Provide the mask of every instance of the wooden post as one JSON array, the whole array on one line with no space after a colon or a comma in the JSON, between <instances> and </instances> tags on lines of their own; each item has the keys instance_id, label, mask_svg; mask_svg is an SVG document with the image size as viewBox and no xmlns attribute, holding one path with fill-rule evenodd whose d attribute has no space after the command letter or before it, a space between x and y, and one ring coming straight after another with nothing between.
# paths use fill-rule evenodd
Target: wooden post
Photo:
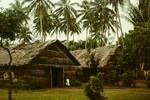
<instances>
[{"instance_id":1,"label":"wooden post","mask_svg":"<svg viewBox=\"0 0 150 100\"><path fill-rule=\"evenodd\" d=\"M52 79L53 81L52 76L52 68L50 68L50 86L52 89L53 86L53 84Z\"/></svg>"},{"instance_id":2,"label":"wooden post","mask_svg":"<svg viewBox=\"0 0 150 100\"><path fill-rule=\"evenodd\" d=\"M64 87L65 78L64 77L64 67L63 70L63 74L62 72L63 76L62 74L62 79L63 83L62 81L62 87Z\"/></svg>"}]
</instances>

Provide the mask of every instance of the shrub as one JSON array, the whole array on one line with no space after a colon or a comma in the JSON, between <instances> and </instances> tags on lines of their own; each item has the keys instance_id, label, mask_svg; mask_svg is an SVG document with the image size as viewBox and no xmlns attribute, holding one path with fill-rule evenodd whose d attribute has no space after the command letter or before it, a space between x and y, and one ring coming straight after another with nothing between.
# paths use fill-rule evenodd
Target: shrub
<instances>
[{"instance_id":1,"label":"shrub","mask_svg":"<svg viewBox=\"0 0 150 100\"><path fill-rule=\"evenodd\" d=\"M122 74L122 78L123 86L130 87L131 87L131 84L133 84L134 77L134 73L131 71L126 71L126 72Z\"/></svg>"},{"instance_id":2,"label":"shrub","mask_svg":"<svg viewBox=\"0 0 150 100\"><path fill-rule=\"evenodd\" d=\"M150 88L150 80L148 80L147 83L147 87Z\"/></svg>"},{"instance_id":3,"label":"shrub","mask_svg":"<svg viewBox=\"0 0 150 100\"><path fill-rule=\"evenodd\" d=\"M9 81L7 80L0 80L0 87L7 88L9 87Z\"/></svg>"},{"instance_id":4,"label":"shrub","mask_svg":"<svg viewBox=\"0 0 150 100\"><path fill-rule=\"evenodd\" d=\"M82 84L82 82L78 80L71 80L71 84L70 82L71 86L81 86Z\"/></svg>"},{"instance_id":5,"label":"shrub","mask_svg":"<svg viewBox=\"0 0 150 100\"><path fill-rule=\"evenodd\" d=\"M105 97L103 95L104 88L103 87L103 75L104 74L100 73L96 76L91 76L89 82L86 84L85 89L86 96L91 100L105 100Z\"/></svg>"},{"instance_id":6,"label":"shrub","mask_svg":"<svg viewBox=\"0 0 150 100\"><path fill-rule=\"evenodd\" d=\"M148 75L147 86L149 89L150 87L150 72Z\"/></svg>"},{"instance_id":7,"label":"shrub","mask_svg":"<svg viewBox=\"0 0 150 100\"><path fill-rule=\"evenodd\" d=\"M30 88L29 84L25 83L15 83L17 84L13 84L13 88L16 89L29 89Z\"/></svg>"},{"instance_id":8,"label":"shrub","mask_svg":"<svg viewBox=\"0 0 150 100\"><path fill-rule=\"evenodd\" d=\"M48 82L39 80L33 80L29 82L29 85L31 89L35 89L46 88L48 87Z\"/></svg>"},{"instance_id":9,"label":"shrub","mask_svg":"<svg viewBox=\"0 0 150 100\"><path fill-rule=\"evenodd\" d=\"M118 85L119 79L120 81L120 76L118 72L116 71L118 70L112 70L110 73L110 77L109 84L113 86Z\"/></svg>"}]
</instances>

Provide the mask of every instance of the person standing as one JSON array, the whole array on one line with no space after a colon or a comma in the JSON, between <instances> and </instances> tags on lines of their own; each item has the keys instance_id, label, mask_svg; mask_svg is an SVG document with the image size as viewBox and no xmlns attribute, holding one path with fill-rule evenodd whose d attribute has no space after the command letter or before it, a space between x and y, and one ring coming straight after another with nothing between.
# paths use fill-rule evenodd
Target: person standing
<instances>
[{"instance_id":1,"label":"person standing","mask_svg":"<svg viewBox=\"0 0 150 100\"><path fill-rule=\"evenodd\" d=\"M68 78L66 78L66 86L69 87L70 87L70 79Z\"/></svg>"}]
</instances>

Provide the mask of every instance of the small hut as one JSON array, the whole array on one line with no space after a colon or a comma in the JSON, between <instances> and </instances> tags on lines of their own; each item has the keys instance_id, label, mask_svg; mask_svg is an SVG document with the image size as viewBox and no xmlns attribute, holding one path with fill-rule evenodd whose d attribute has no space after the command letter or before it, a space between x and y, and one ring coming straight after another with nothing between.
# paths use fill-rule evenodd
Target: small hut
<instances>
[{"instance_id":1,"label":"small hut","mask_svg":"<svg viewBox=\"0 0 150 100\"><path fill-rule=\"evenodd\" d=\"M26 45L21 45L11 49L12 61L11 68L12 66L12 72L14 72L14 77L16 81L17 84L21 84L25 86L26 87L62 87L65 85L65 81L66 77L72 79L73 79L76 69L80 65L78 61L75 58L60 41L56 40L57 41L43 42L45 43L37 42ZM8 67L7 68L7 63L9 59L6 57L2 61L2 57L0 57L0 69L3 76L6 72ZM4 54L4 52L0 52L1 53L0 55Z\"/></svg>"},{"instance_id":2,"label":"small hut","mask_svg":"<svg viewBox=\"0 0 150 100\"><path fill-rule=\"evenodd\" d=\"M84 78L86 82L89 78L88 77L92 75L93 71L91 67L90 69L91 59L90 61L90 56L91 54L94 55L94 60L98 63L97 66L97 70L104 72L104 76L107 80L110 75L110 73L114 66L116 66L118 58L119 58L122 52L122 48L119 46L114 46L112 47L106 46L102 47L99 47L95 49L92 50L91 53L90 53L85 50L77 50L72 52L73 55L77 58L81 65L83 70L83 73L86 78Z\"/></svg>"}]
</instances>

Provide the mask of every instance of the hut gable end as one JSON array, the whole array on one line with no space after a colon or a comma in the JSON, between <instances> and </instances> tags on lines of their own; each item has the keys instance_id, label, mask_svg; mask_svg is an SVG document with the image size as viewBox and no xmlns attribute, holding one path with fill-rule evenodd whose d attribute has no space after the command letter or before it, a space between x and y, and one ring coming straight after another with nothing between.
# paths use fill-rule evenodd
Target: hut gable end
<instances>
[{"instance_id":1,"label":"hut gable end","mask_svg":"<svg viewBox=\"0 0 150 100\"><path fill-rule=\"evenodd\" d=\"M70 56L72 56L69 52L68 50L64 50L64 48L62 48L63 45L57 41L57 42L52 43L54 44L49 45L38 54L31 62L31 63L38 64L46 64L61 65L75 65L77 64L75 59L71 59L74 57L71 58Z\"/></svg>"}]
</instances>

